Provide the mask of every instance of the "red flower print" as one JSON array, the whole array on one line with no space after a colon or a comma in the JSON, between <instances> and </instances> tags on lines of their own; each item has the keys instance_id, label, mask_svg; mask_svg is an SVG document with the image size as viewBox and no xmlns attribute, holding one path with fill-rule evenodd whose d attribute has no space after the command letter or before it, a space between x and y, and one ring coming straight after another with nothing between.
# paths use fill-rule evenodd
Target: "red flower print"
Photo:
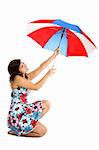
<instances>
[{"instance_id":1,"label":"red flower print","mask_svg":"<svg viewBox=\"0 0 99 150\"><path fill-rule=\"evenodd\" d=\"M18 119L20 119L22 118L22 114L18 114L17 118L18 116Z\"/></svg>"},{"instance_id":2,"label":"red flower print","mask_svg":"<svg viewBox=\"0 0 99 150\"><path fill-rule=\"evenodd\" d=\"M23 124L28 122L27 121L25 118L23 121Z\"/></svg>"},{"instance_id":3,"label":"red flower print","mask_svg":"<svg viewBox=\"0 0 99 150\"><path fill-rule=\"evenodd\" d=\"M26 111L27 114L31 114L32 110L29 108L27 108Z\"/></svg>"},{"instance_id":4,"label":"red flower print","mask_svg":"<svg viewBox=\"0 0 99 150\"><path fill-rule=\"evenodd\" d=\"M18 106L15 110L17 111L19 108Z\"/></svg>"},{"instance_id":5,"label":"red flower print","mask_svg":"<svg viewBox=\"0 0 99 150\"><path fill-rule=\"evenodd\" d=\"M21 93L20 98L24 104L25 103L27 102L26 96L28 95L26 94L22 94Z\"/></svg>"},{"instance_id":6,"label":"red flower print","mask_svg":"<svg viewBox=\"0 0 99 150\"><path fill-rule=\"evenodd\" d=\"M9 116L8 120L8 124L11 125L11 121Z\"/></svg>"},{"instance_id":7,"label":"red flower print","mask_svg":"<svg viewBox=\"0 0 99 150\"><path fill-rule=\"evenodd\" d=\"M34 104L38 104L36 103L40 102L39 99L38 101L35 101Z\"/></svg>"},{"instance_id":8,"label":"red flower print","mask_svg":"<svg viewBox=\"0 0 99 150\"><path fill-rule=\"evenodd\" d=\"M37 122L36 120L32 120L31 123L34 128Z\"/></svg>"}]
</instances>

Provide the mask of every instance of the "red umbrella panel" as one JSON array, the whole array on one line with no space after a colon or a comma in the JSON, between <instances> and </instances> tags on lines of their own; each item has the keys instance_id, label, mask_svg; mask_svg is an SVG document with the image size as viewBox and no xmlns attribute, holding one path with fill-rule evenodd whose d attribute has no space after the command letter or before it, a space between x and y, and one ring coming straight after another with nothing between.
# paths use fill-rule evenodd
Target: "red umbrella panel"
<instances>
[{"instance_id":1,"label":"red umbrella panel","mask_svg":"<svg viewBox=\"0 0 99 150\"><path fill-rule=\"evenodd\" d=\"M53 51L58 47L60 47L61 51L61 55L62 54L66 56L84 56L88 57L89 55L96 47L92 40L81 30L79 26L68 23L58 19L56 20L40 20L34 21L30 23L29 22L30 29L27 36L28 36L38 43L43 48L48 49Z\"/></svg>"}]
</instances>

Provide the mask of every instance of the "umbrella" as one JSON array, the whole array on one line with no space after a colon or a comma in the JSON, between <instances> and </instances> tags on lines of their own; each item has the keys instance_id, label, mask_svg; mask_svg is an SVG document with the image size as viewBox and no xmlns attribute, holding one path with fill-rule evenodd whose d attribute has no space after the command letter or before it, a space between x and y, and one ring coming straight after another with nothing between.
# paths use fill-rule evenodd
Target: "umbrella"
<instances>
[{"instance_id":1,"label":"umbrella","mask_svg":"<svg viewBox=\"0 0 99 150\"><path fill-rule=\"evenodd\" d=\"M27 36L28 36L37 42L43 48L48 49L53 51L59 47L60 47L61 51L61 55L62 54L68 57L69 56L84 56L88 57L89 55L96 47L92 40L81 30L79 26L68 23L63 21L59 19L55 20L37 20L29 23L30 28L29 26L28 30L29 29Z\"/></svg>"}]
</instances>

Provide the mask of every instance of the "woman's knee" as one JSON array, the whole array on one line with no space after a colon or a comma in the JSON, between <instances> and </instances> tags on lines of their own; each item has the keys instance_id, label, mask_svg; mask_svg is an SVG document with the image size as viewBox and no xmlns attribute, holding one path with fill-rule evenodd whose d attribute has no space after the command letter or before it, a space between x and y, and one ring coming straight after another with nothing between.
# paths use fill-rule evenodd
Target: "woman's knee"
<instances>
[{"instance_id":1,"label":"woman's knee","mask_svg":"<svg viewBox=\"0 0 99 150\"><path fill-rule=\"evenodd\" d=\"M47 100L43 100L42 102L42 106L43 108L47 108L49 111L50 107L50 102Z\"/></svg>"},{"instance_id":2,"label":"woman's knee","mask_svg":"<svg viewBox=\"0 0 99 150\"><path fill-rule=\"evenodd\" d=\"M47 128L45 126L42 131L39 133L41 138L43 136L47 133Z\"/></svg>"},{"instance_id":3,"label":"woman's knee","mask_svg":"<svg viewBox=\"0 0 99 150\"><path fill-rule=\"evenodd\" d=\"M47 132L47 128L42 124L39 122L38 121L37 128L36 128L38 135L39 133L39 137L40 137L44 136Z\"/></svg>"}]
</instances>

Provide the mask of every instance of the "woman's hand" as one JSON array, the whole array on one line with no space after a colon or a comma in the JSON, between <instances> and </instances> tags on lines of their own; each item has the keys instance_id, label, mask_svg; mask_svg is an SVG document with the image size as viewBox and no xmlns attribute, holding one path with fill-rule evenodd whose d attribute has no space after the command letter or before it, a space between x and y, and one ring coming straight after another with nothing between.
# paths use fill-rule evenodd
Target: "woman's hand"
<instances>
[{"instance_id":1,"label":"woman's hand","mask_svg":"<svg viewBox=\"0 0 99 150\"><path fill-rule=\"evenodd\" d=\"M60 52L60 47L59 47L54 51L54 55L57 56Z\"/></svg>"},{"instance_id":2,"label":"woman's hand","mask_svg":"<svg viewBox=\"0 0 99 150\"><path fill-rule=\"evenodd\" d=\"M55 70L57 69L49 69L49 71L47 73L48 76L50 76L55 73Z\"/></svg>"}]
</instances>

